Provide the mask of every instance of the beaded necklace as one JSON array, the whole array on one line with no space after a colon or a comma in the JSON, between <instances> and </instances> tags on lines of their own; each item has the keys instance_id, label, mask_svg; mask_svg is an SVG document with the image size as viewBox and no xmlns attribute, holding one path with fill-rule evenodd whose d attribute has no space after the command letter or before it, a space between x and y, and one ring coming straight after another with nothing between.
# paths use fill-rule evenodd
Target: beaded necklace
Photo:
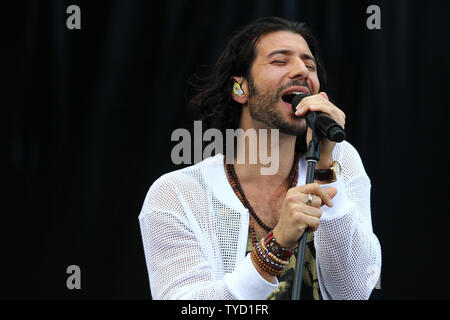
<instances>
[{"instance_id":1,"label":"beaded necklace","mask_svg":"<svg viewBox=\"0 0 450 320\"><path fill-rule=\"evenodd\" d=\"M226 164L226 169L227 177L235 193L240 200L243 204L249 211L254 220L265 230L268 232L273 229L262 222L250 204L244 193L237 176L233 164ZM288 179L288 189L296 186L298 177L298 168L299 170L298 162L300 154L295 152L294 160ZM253 222L251 218L249 223L252 240L252 245L256 247L257 239L256 234Z\"/></svg>"}]
</instances>

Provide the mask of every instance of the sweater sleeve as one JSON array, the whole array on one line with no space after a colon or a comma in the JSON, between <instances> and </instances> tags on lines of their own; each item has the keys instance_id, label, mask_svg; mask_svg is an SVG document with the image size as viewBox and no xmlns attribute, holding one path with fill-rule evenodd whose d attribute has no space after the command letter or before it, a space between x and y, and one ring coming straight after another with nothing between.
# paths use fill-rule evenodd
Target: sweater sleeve
<instances>
[{"instance_id":1,"label":"sweater sleeve","mask_svg":"<svg viewBox=\"0 0 450 320\"><path fill-rule=\"evenodd\" d=\"M223 275L212 266L215 262L208 252L213 246L207 239L202 236L201 226L194 220L190 219L187 211L191 210L184 201L174 182L166 175L157 180L150 189L146 197L139 219L152 296L154 300L165 299L205 299L209 300L248 299L264 299L278 286L278 282L270 283L263 278L254 267L249 255L241 262L233 272ZM191 182L188 186L191 193L195 193L195 185Z\"/></svg>"},{"instance_id":2,"label":"sweater sleeve","mask_svg":"<svg viewBox=\"0 0 450 320\"><path fill-rule=\"evenodd\" d=\"M333 154L333 159L338 161L342 168L342 177L337 181L322 187L335 187L338 193L333 200L334 206L330 208L323 206L320 226L315 235L316 260L320 287L324 299L337 299L341 300L354 299L368 299L379 277L381 268L381 249L380 244L372 229L370 202L370 181L365 171L359 155L355 148L345 141L336 145Z\"/></svg>"}]
</instances>

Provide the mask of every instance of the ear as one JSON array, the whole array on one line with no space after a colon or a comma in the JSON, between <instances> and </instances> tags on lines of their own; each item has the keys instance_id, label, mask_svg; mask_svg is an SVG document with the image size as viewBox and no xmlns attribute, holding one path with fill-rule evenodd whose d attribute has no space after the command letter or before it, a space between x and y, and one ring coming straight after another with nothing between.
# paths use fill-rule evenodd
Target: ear
<instances>
[{"instance_id":1,"label":"ear","mask_svg":"<svg viewBox=\"0 0 450 320\"><path fill-rule=\"evenodd\" d=\"M242 79L240 76L233 76L232 78L234 82L238 83L244 93L241 95L237 95L233 93L233 91L232 89L230 93L233 99L234 100L240 104L246 104L248 101L248 83L246 79L242 77Z\"/></svg>"}]
</instances>

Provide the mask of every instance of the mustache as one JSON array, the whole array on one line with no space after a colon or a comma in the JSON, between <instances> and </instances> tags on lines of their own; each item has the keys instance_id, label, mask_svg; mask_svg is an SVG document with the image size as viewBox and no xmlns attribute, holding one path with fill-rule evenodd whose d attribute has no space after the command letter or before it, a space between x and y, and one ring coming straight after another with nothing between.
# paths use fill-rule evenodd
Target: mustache
<instances>
[{"instance_id":1,"label":"mustache","mask_svg":"<svg viewBox=\"0 0 450 320\"><path fill-rule=\"evenodd\" d=\"M307 81L293 80L283 85L277 90L277 92L276 96L281 98L282 92L291 87L296 86L303 86L307 88L308 88L309 92L312 92L311 88L308 82Z\"/></svg>"}]
</instances>

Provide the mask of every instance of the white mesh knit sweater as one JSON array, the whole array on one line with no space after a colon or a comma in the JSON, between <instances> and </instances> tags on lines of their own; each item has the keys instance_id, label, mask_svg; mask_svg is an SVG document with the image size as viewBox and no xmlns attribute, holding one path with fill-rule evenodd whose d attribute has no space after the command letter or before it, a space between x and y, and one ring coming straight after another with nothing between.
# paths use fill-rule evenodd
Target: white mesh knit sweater
<instances>
[{"instance_id":1,"label":"white mesh knit sweater","mask_svg":"<svg viewBox=\"0 0 450 320\"><path fill-rule=\"evenodd\" d=\"M245 256L249 225L249 213L237 197L227 179L224 167L224 156L220 154L192 166L166 174L153 183L145 199L139 218L151 290L152 299L264 299L278 286L278 282L270 283L261 277L251 262L250 255ZM357 151L346 141L335 145L332 157L342 165L342 177L337 181L323 186L337 188L338 192L333 201L334 207L323 206L320 226L314 235L318 277L321 292L324 299L368 299L380 274L381 264L381 250L379 242L372 230L370 204L370 182ZM303 185L306 177L306 162L303 156L299 162L298 185Z\"/></svg>"}]
</instances>

